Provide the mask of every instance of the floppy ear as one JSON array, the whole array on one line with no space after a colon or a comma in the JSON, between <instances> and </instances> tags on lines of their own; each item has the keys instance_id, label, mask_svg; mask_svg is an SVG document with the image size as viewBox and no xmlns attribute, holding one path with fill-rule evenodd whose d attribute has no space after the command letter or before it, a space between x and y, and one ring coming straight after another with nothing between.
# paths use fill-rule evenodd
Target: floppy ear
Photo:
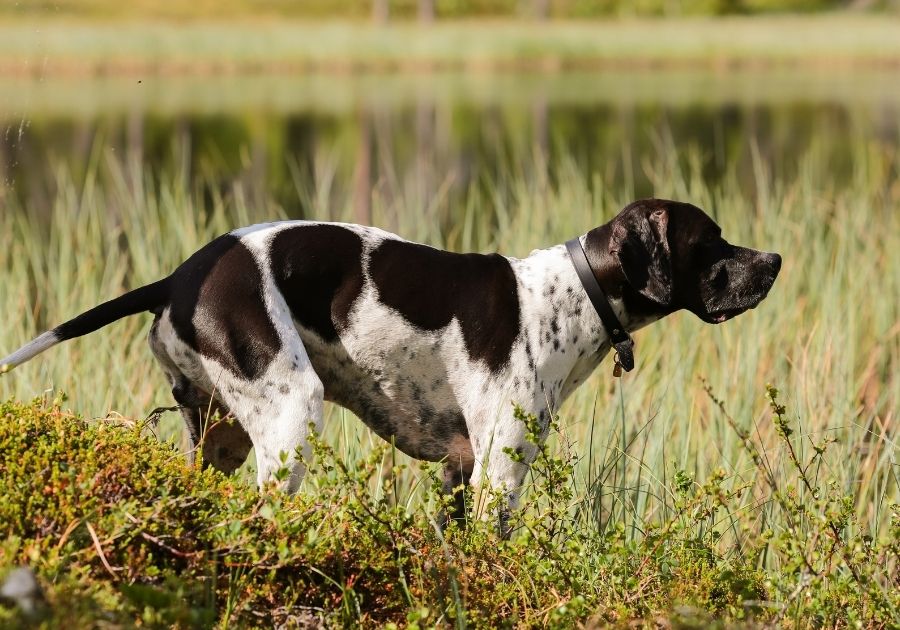
<instances>
[{"instance_id":1,"label":"floppy ear","mask_svg":"<svg viewBox=\"0 0 900 630\"><path fill-rule=\"evenodd\" d=\"M669 305L671 301L672 287L672 273L671 254L667 236L668 212L665 208L658 208L649 213L643 212L633 213L623 221L616 223L613 228L610 251L616 257L627 280L642 295L662 305Z\"/></svg>"}]
</instances>

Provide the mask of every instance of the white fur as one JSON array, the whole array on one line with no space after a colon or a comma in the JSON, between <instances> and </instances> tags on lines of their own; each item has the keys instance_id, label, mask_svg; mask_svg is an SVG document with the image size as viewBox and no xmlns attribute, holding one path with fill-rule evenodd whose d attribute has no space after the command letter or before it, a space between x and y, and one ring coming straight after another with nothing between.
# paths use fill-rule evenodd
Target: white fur
<instances>
[{"instance_id":1,"label":"white fur","mask_svg":"<svg viewBox=\"0 0 900 630\"><path fill-rule=\"evenodd\" d=\"M520 329L505 365L496 372L468 355L459 321L453 319L443 330L423 332L378 299L377 288L367 272L370 253L384 240L400 238L378 229L339 223L361 237L364 283L337 343L328 343L295 321L273 278L269 253L271 240L280 230L312 224L301 220L254 225L231 232L252 252L262 273L264 306L281 340L281 350L259 378L252 380L239 377L209 357L200 355L177 336L166 307L151 331L151 348L174 386L185 379L199 391L222 402L242 427L230 434L255 445L260 486L271 479L286 460L291 472L284 487L295 490L305 470L297 456L310 453L307 440L310 424L320 430L325 398L344 405L402 450L418 458L459 463L476 483L484 477L492 488L504 491L511 508L516 506L522 479L537 449L525 439L526 428L513 415L514 404L541 418L545 425L569 394L590 375L611 348L606 333L583 289L563 245L533 252L525 259L508 258L516 279L520 310ZM59 342L55 335L48 331L1 362L14 367ZM630 321L620 301L612 300L612 307L629 330L650 323ZM510 448L522 453L522 461L513 461L503 450ZM462 421L469 438L460 432L450 434ZM557 344L548 341L548 330Z\"/></svg>"},{"instance_id":2,"label":"white fur","mask_svg":"<svg viewBox=\"0 0 900 630\"><path fill-rule=\"evenodd\" d=\"M266 482L280 465L279 454L305 451L308 422L321 426L323 399L327 396L349 408L378 431L380 418L388 418L393 426L382 430L401 450L420 458L458 462L472 473L473 480L487 479L491 487L504 490L511 508L516 506L523 477L537 449L525 439L525 427L512 416L514 403L528 412L548 418L610 351L607 336L579 281L563 245L536 251L523 260L510 258L519 293L521 330L513 345L508 365L494 373L484 363L469 359L459 322L454 319L440 331L421 331L378 299L377 290L367 272L369 254L385 239L399 238L377 229L343 224L363 238L364 285L337 344L328 344L293 320L283 297L273 282L268 254L270 240L279 230L311 223L292 221L253 226L232 232L254 253L264 274L264 302L282 340L283 349L264 375L252 383L237 377L207 357L199 357L177 338L164 312L159 329L168 357L176 357L177 369L204 390L222 399L244 428L256 448L260 483ZM440 424L424 422L419 410L424 403L437 414L462 413L469 436L435 434ZM540 338L546 335L556 311L558 348ZM296 488L304 468L294 461L288 489ZM290 385L285 396L267 391L265 382ZM619 301L613 300L613 307L627 328L633 326ZM515 462L504 453L505 448L519 449L524 461ZM529 365L527 346L531 348L533 370Z\"/></svg>"},{"instance_id":3,"label":"white fur","mask_svg":"<svg viewBox=\"0 0 900 630\"><path fill-rule=\"evenodd\" d=\"M7 372L59 343L59 339L51 330L40 335L10 355L0 360L0 374Z\"/></svg>"}]
</instances>

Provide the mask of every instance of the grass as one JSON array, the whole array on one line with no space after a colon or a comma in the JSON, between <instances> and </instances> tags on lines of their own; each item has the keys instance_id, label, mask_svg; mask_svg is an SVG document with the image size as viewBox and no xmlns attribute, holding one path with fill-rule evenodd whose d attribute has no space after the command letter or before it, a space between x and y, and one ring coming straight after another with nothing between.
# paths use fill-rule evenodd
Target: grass
<instances>
[{"instance_id":1,"label":"grass","mask_svg":"<svg viewBox=\"0 0 900 630\"><path fill-rule=\"evenodd\" d=\"M87 422L61 409L62 399L0 404L0 471L8 481L0 490L0 515L7 534L0 546L0 569L26 563L36 571L46 591L30 614L0 603L0 624L47 627L143 626L152 627L390 626L423 627L575 627L582 625L676 624L681 627L708 627L714 623L742 621L765 625L887 627L897 622L900 606L896 555L900 549L900 507L891 505L892 527L873 538L853 511L853 496L808 472L828 461L827 441L808 462L796 458L802 437L795 438L775 390L769 390L773 421L791 464L774 466L748 431L735 429L764 482L738 481L720 470L701 482L679 468L664 489L667 513L642 522L639 536L604 512L601 486L579 488L573 457L543 448L533 468L529 505L517 517L511 541L497 541L492 523L475 518L463 531L455 525L443 533L435 524L440 472L434 465L416 473L417 486L399 490L397 476L406 472L385 444L356 461L345 462L326 444L316 441L315 489L293 497L269 490L260 494L217 473L188 467L178 452L147 435L142 425L114 419ZM774 519L759 528L741 497L766 491ZM598 470L607 474L618 465L613 459Z\"/></svg>"},{"instance_id":2,"label":"grass","mask_svg":"<svg viewBox=\"0 0 900 630\"><path fill-rule=\"evenodd\" d=\"M82 340L70 341L0 379L0 399L44 399L31 406L9 402L0 415L0 471L7 482L0 505L21 507L0 519L7 538L2 564L33 563L55 602L82 602L80 610L111 609L118 620L148 616L161 626L192 610L204 625L265 625L278 614L311 614L339 623L481 622L494 609L523 626L555 623L563 605L574 620L621 623L663 615L703 626L712 617L730 620L756 618L801 627L850 623L854 614L867 627L897 624L898 447L894 439L900 406L900 289L900 156L889 148L859 145L851 149L854 177L838 190L829 179L830 167L814 149L802 160L797 178L786 182L757 161L753 189L741 189L733 177L710 189L698 176L696 155L661 146L662 161L644 164L659 196L690 200L714 214L730 240L783 253L785 266L769 298L757 309L717 328L680 313L637 334L637 371L617 381L607 363L562 407L560 427L530 483L520 537L506 547L477 525L445 544L429 522L436 508L427 466L379 449L380 441L340 409L327 409L320 473L308 475L298 498L254 494L247 469L231 481L185 469L176 453L131 429L106 429L108 419L81 423L51 401L61 388L85 418L144 418L156 407L172 403L144 341L150 317L130 318ZM249 207L240 188L210 191L178 174L160 176L97 153L83 181L60 169L51 215L30 214L12 193L0 198L0 348L13 349L39 332L127 288L158 279L218 232L283 214L275 204ZM374 193L373 222L415 239L457 250L501 251L515 256L568 238L610 218L632 195L616 180L563 163L552 181L513 171L472 186L460 207L417 207L412 192ZM315 164L316 187L297 189L311 218L348 219L351 204L334 203L327 161ZM38 489L60 457L70 478L80 470L107 470L120 460L130 462L103 476L84 473L78 483L121 476L113 494L104 485L81 487L76 506L59 491ZM204 510L154 525L154 507L200 500ZM184 559L135 533L143 531L177 550L199 553L180 582ZM167 413L156 432L180 446L179 418ZM107 570L84 522L92 523L112 571ZM127 584L151 588L133 603ZM767 382L783 390L775 402L766 398Z\"/></svg>"},{"instance_id":3,"label":"grass","mask_svg":"<svg viewBox=\"0 0 900 630\"><path fill-rule=\"evenodd\" d=\"M0 22L0 73L12 76L66 74L218 74L236 72L326 70L330 71L451 69L471 71L514 68L549 71L578 68L714 67L799 65L825 67L896 66L900 57L900 19L893 15L840 14L810 16L699 18L537 23L513 20L492 20L440 22L426 28L404 21L380 27L362 22L324 22L255 18L249 27L246 20L191 21L40 18L7 18Z\"/></svg>"}]
</instances>

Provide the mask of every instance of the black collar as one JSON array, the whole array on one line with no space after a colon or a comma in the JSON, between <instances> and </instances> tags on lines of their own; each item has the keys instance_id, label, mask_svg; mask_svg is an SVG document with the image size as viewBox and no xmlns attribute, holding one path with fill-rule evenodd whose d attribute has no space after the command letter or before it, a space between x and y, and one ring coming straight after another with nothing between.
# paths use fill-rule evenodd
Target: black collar
<instances>
[{"instance_id":1,"label":"black collar","mask_svg":"<svg viewBox=\"0 0 900 630\"><path fill-rule=\"evenodd\" d=\"M566 242L566 247L573 265L581 283L610 338L617 354L616 359L616 364L621 366L626 371L631 371L634 366L633 348L634 344L633 340L614 312L592 269L582 246L579 237Z\"/></svg>"}]
</instances>

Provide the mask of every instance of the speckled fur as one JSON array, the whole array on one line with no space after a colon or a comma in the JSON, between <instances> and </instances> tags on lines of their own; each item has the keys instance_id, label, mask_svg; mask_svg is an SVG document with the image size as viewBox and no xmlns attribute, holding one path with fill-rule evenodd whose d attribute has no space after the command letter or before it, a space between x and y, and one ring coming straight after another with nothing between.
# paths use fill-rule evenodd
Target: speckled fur
<instances>
[{"instance_id":1,"label":"speckled fur","mask_svg":"<svg viewBox=\"0 0 900 630\"><path fill-rule=\"evenodd\" d=\"M501 532L506 532L505 517L518 503L521 483L536 450L514 413L515 404L539 419L545 435L552 414L610 351L609 340L563 245L537 250L522 260L497 255L455 254L412 243L378 229L346 224L291 221L250 226L217 238L193 254L165 278L113 298L36 337L0 361L0 376L63 341L86 335L121 318L149 311L156 316L150 332L150 347L168 377L195 448L207 464L230 473L255 446L260 486L279 477L285 490L294 491L302 478L310 428L321 429L324 400L332 401L354 412L374 431L414 458L445 462L444 489L454 494L453 518L465 517L459 485L484 482L506 496L500 511ZM589 265L619 319L630 332L683 308L710 324L722 323L758 305L767 296L781 268L780 255L728 244L715 221L694 205L669 200L647 199L630 203L614 219L580 237ZM275 473L286 464L290 468L285 479Z\"/></svg>"},{"instance_id":2,"label":"speckled fur","mask_svg":"<svg viewBox=\"0 0 900 630\"><path fill-rule=\"evenodd\" d=\"M272 480L285 462L291 468L283 487L295 491L304 472L298 453L308 455L309 427L321 428L325 399L353 411L378 434L414 458L445 462L445 490L486 480L491 488L504 492L510 509L517 505L520 485L537 448L525 439L525 426L514 418L514 404L535 415L546 428L549 418L610 351L609 340L563 245L535 251L523 260L496 255L454 254L411 243L378 229L345 224L292 221L251 226L224 235L197 251L167 277L99 305L42 334L0 361L0 375L64 340L86 335L122 317L148 311L156 315L150 334L150 347L169 379L193 443L206 463L226 472L234 470L255 446L260 486ZM612 220L580 237L593 272L622 324L630 331L684 308L708 323L721 323L761 303L782 268L780 255L728 244L715 222L695 205L649 198L631 203ZM455 519L465 505L455 491ZM513 462L507 451L521 454Z\"/></svg>"},{"instance_id":3,"label":"speckled fur","mask_svg":"<svg viewBox=\"0 0 900 630\"><path fill-rule=\"evenodd\" d=\"M280 464L279 454L304 449L309 425L321 426L323 400L330 400L354 412L381 437L393 441L400 450L418 459L451 462L475 481L486 479L492 487L506 491L511 509L517 505L518 490L535 450L525 439L524 426L513 418L514 403L546 421L565 399L589 375L609 350L604 330L585 295L563 246L535 251L525 259L508 259L515 275L522 323L504 367L495 371L468 355L457 320L440 330L423 332L379 301L377 290L368 274L368 255L384 240L399 237L373 228L343 225L363 239L363 287L337 340L330 342L294 321L272 278L268 244L277 232L311 223L285 222L254 226L233 232L256 258L265 279L264 306L281 339L281 351L261 377L248 382L208 357L201 356L177 336L165 308L151 331L151 348L175 386L184 379L231 411L257 449L259 484L267 482ZM304 471L296 462L287 489L295 488ZM502 452L506 446L524 454L524 462L514 462ZM214 435L205 436L204 454L217 452ZM627 326L628 316L616 300L614 307ZM240 451L236 445L225 452Z\"/></svg>"}]
</instances>

